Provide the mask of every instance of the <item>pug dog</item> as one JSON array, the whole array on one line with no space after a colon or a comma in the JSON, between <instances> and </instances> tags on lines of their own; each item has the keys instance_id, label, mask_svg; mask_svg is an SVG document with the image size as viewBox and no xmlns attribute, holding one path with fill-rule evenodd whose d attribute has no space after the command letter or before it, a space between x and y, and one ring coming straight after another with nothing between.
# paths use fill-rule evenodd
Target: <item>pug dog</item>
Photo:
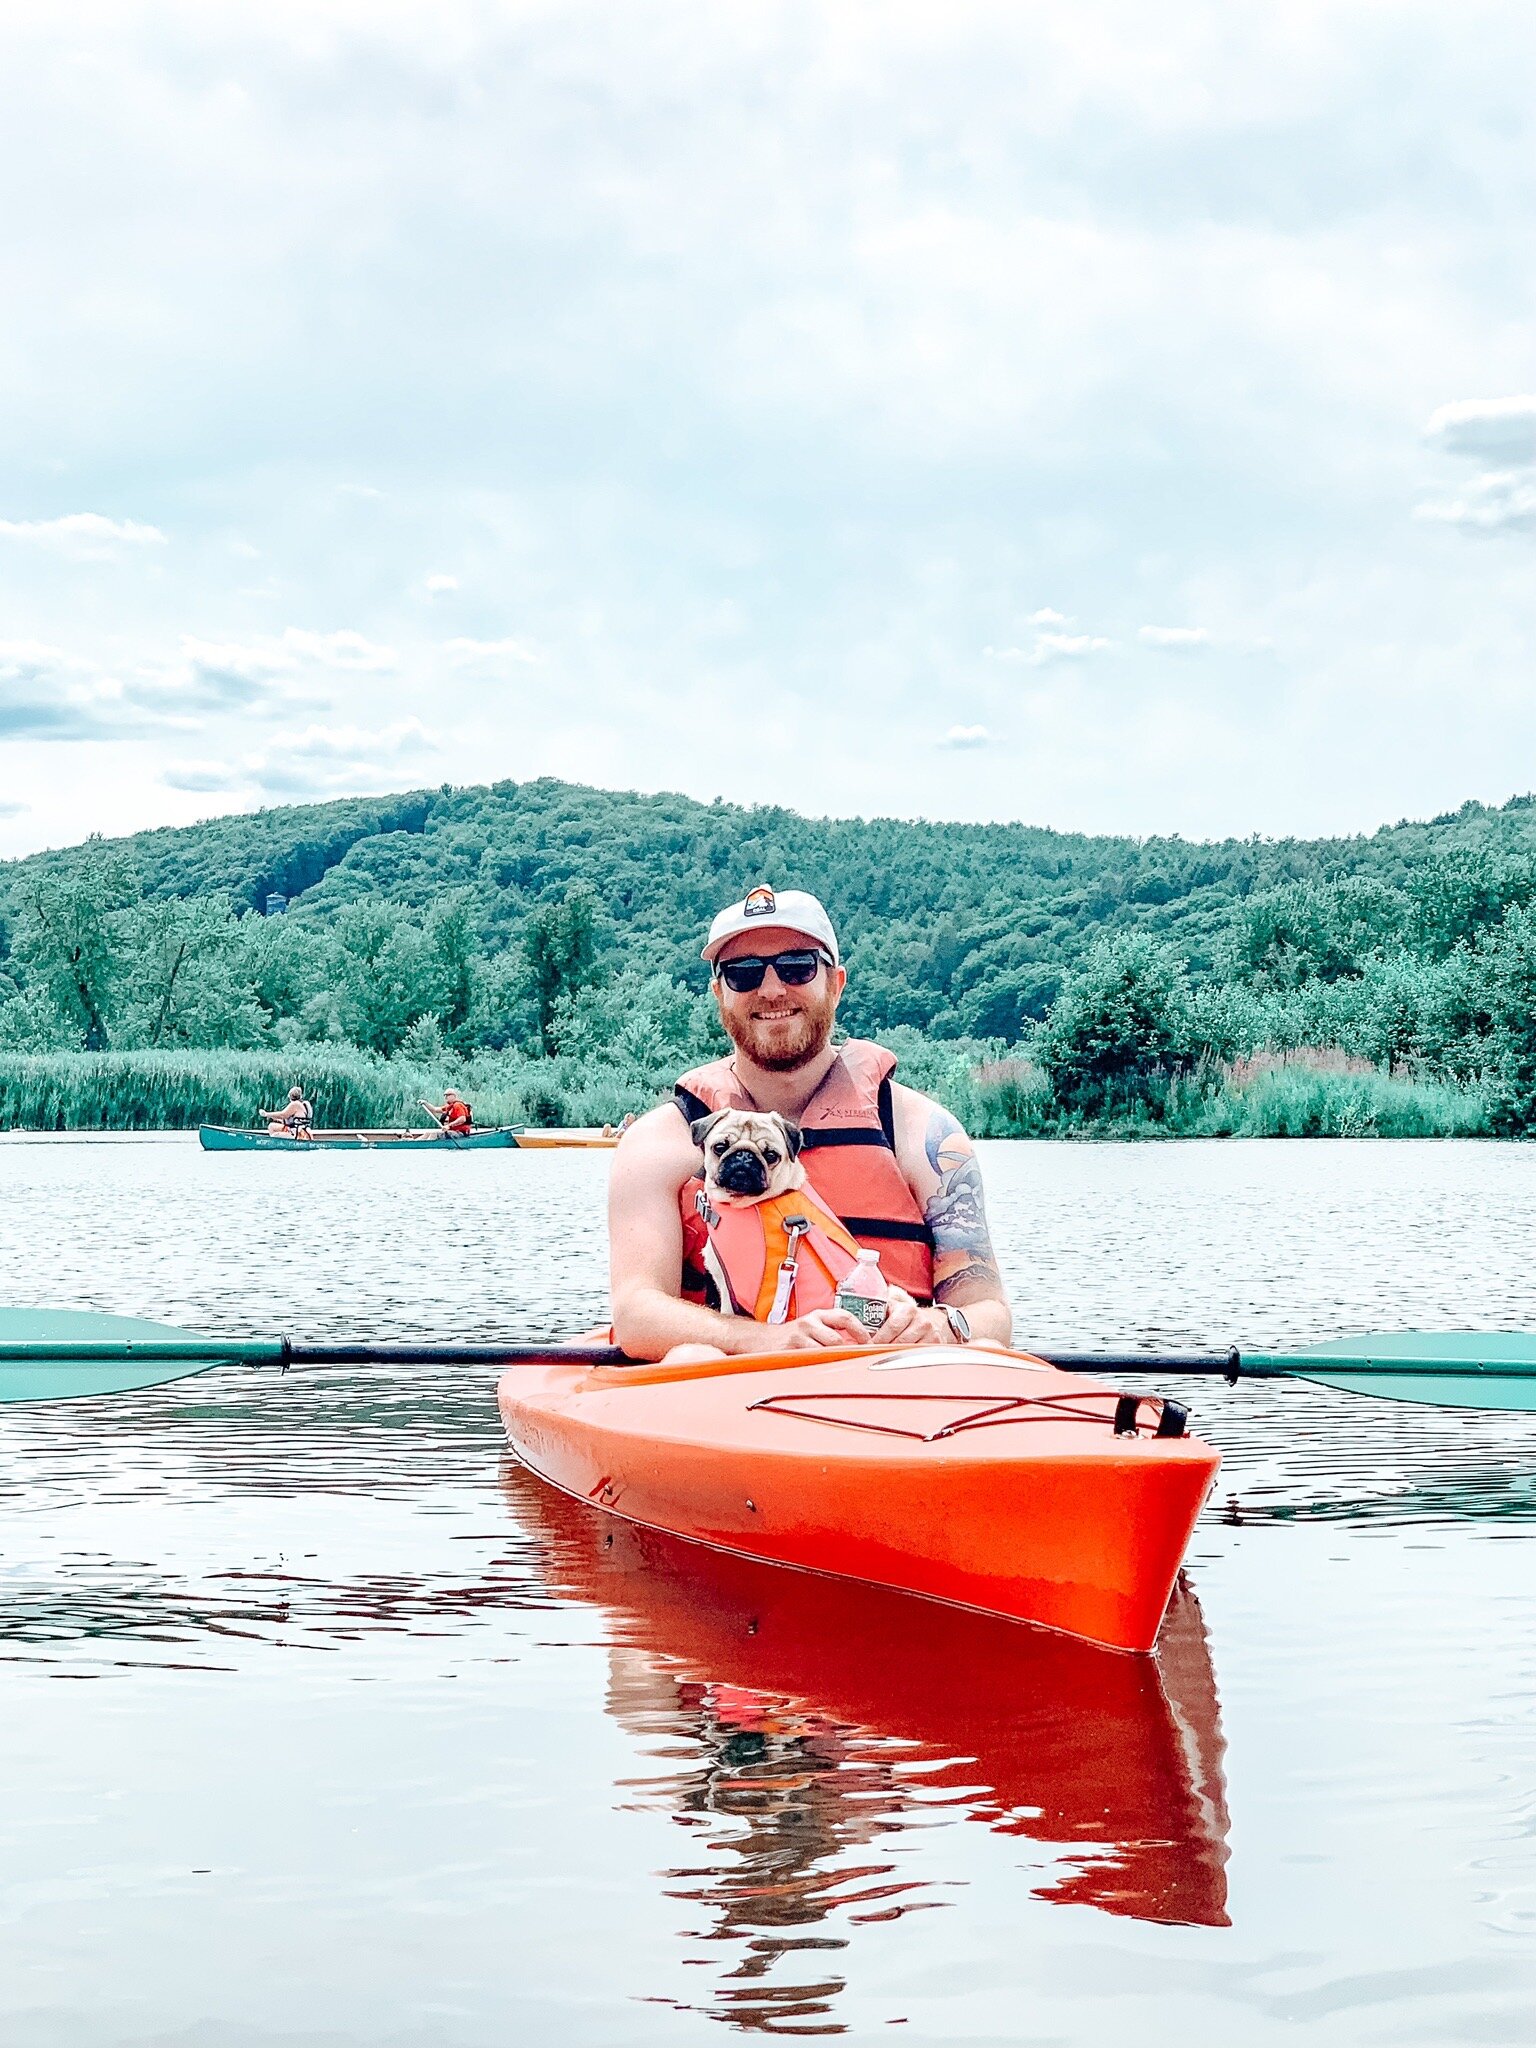
<instances>
[{"instance_id":1,"label":"pug dog","mask_svg":"<svg viewBox=\"0 0 1536 2048\"><path fill-rule=\"evenodd\" d=\"M805 1168L798 1162L803 1138L798 1124L777 1113L760 1113L726 1109L695 1121L690 1128L693 1139L703 1152L705 1189L711 1201L723 1207L746 1206L793 1192L806 1184Z\"/></svg>"}]
</instances>

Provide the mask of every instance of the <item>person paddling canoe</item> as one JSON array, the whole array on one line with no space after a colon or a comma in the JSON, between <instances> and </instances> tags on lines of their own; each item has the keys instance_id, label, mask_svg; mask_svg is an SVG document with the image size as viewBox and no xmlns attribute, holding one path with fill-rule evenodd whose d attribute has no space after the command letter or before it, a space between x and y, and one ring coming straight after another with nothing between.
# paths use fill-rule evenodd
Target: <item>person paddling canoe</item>
<instances>
[{"instance_id":1,"label":"person paddling canoe","mask_svg":"<svg viewBox=\"0 0 1536 2048\"><path fill-rule=\"evenodd\" d=\"M472 1130L472 1114L470 1106L456 1090L450 1088L445 1090L444 1104L436 1106L423 1102L421 1106L433 1117L443 1131L454 1136L467 1136Z\"/></svg>"},{"instance_id":2,"label":"person paddling canoe","mask_svg":"<svg viewBox=\"0 0 1536 2048\"><path fill-rule=\"evenodd\" d=\"M834 1306L817 1306L776 1323L721 1311L706 1198L702 1209L700 1129L718 1111L790 1119L805 1175L807 1219L781 1201L775 1211L791 1227L810 1225L822 1243L843 1232L860 1248L878 1251L891 1294L880 1345L1008 1342L1012 1321L988 1231L979 1168L968 1134L942 1105L892 1080L896 1056L866 1040L831 1044L836 1008L847 981L831 919L814 895L760 887L716 916L703 950L721 1020L735 1052L683 1076L673 1102L643 1115L618 1144L610 1186L611 1299L615 1340L630 1357L655 1360L679 1345L703 1345L729 1354L862 1344L870 1334L861 1321ZM757 1273L771 1257L766 1220L756 1248Z\"/></svg>"},{"instance_id":3,"label":"person paddling canoe","mask_svg":"<svg viewBox=\"0 0 1536 2048\"><path fill-rule=\"evenodd\" d=\"M296 1085L290 1088L287 1101L282 1109L271 1111L262 1110L257 1113L266 1123L269 1135L306 1140L310 1138L313 1122L313 1107L305 1097L301 1086Z\"/></svg>"}]
</instances>

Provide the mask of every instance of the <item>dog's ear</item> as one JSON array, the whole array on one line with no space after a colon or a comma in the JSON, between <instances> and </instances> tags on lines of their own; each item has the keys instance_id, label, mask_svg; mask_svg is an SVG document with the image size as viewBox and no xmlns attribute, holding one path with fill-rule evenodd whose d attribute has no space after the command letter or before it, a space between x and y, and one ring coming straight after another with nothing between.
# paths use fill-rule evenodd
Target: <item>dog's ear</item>
<instances>
[{"instance_id":1,"label":"dog's ear","mask_svg":"<svg viewBox=\"0 0 1536 2048\"><path fill-rule=\"evenodd\" d=\"M798 1159L803 1143L803 1135L800 1125L791 1119L783 1116L782 1120L788 1154L791 1160Z\"/></svg>"},{"instance_id":2,"label":"dog's ear","mask_svg":"<svg viewBox=\"0 0 1536 2048\"><path fill-rule=\"evenodd\" d=\"M695 1145L702 1151L706 1143L709 1133L727 1112L719 1111L695 1120L690 1126L690 1134Z\"/></svg>"}]
</instances>

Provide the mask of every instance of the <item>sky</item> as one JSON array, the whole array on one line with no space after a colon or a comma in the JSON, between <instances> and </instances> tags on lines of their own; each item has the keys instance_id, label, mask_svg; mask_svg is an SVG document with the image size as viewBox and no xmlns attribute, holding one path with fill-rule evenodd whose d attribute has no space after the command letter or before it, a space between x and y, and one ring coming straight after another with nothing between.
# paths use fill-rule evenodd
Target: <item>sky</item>
<instances>
[{"instance_id":1,"label":"sky","mask_svg":"<svg viewBox=\"0 0 1536 2048\"><path fill-rule=\"evenodd\" d=\"M1063 829L1198 836L1350 832L1536 789L1536 25L1528 0L1166 0L788 0L366 0L0 4L0 854L298 799L538 775L843 814L1022 820Z\"/></svg>"}]
</instances>

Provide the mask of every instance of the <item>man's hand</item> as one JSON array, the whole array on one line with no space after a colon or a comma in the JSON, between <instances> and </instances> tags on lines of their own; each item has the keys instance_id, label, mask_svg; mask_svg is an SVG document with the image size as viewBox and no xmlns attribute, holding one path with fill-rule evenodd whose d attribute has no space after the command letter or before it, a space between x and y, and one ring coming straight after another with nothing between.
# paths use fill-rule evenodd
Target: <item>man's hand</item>
<instances>
[{"instance_id":1,"label":"man's hand","mask_svg":"<svg viewBox=\"0 0 1536 2048\"><path fill-rule=\"evenodd\" d=\"M764 1349L845 1348L883 1340L883 1332L879 1337L873 1336L859 1319L845 1311L833 1308L814 1311L776 1327L770 1326L775 1341Z\"/></svg>"},{"instance_id":2,"label":"man's hand","mask_svg":"<svg viewBox=\"0 0 1536 2048\"><path fill-rule=\"evenodd\" d=\"M957 1341L947 1317L938 1308L921 1308L911 1295L893 1284L889 1289L887 1318L872 1340L881 1344L908 1346L937 1344L950 1345Z\"/></svg>"}]
</instances>

